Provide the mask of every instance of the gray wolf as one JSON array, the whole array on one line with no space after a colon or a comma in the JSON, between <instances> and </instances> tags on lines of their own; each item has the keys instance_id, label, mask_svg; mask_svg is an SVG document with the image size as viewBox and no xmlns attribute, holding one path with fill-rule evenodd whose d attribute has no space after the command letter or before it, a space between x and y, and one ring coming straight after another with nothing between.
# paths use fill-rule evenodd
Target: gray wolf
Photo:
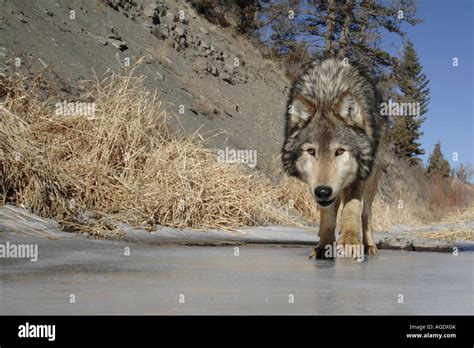
<instances>
[{"instance_id":1,"label":"gray wolf","mask_svg":"<svg viewBox=\"0 0 474 348\"><path fill-rule=\"evenodd\" d=\"M336 221L339 207L341 206L340 236L337 245L347 251L345 255L351 257L350 246L361 247L360 237L361 231L365 253L376 256L378 252L373 238L371 218L372 203L377 189L377 184L380 173L380 161L385 131L386 118L380 115L381 97L375 85L363 68L335 59L327 59L320 62L314 62L299 76L291 88L287 106L285 136L282 152L282 160L285 171L307 183L320 209L320 218L319 243L309 257L325 258L325 249L335 242Z\"/></svg>"}]
</instances>

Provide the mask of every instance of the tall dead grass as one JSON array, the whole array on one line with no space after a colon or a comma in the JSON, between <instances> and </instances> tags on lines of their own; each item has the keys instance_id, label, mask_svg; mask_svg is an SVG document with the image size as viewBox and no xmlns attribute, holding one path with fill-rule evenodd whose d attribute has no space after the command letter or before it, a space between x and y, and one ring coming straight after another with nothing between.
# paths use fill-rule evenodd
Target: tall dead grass
<instances>
[{"instance_id":1,"label":"tall dead grass","mask_svg":"<svg viewBox=\"0 0 474 348\"><path fill-rule=\"evenodd\" d=\"M3 201L22 205L39 215L58 219L67 227L80 228L79 213L89 210L111 219L145 227L157 224L179 227L204 228L227 228L271 222L275 223L294 224L294 220L279 208L278 191L261 173L249 174L243 167L218 162L215 155L192 139L177 138L168 131L158 97L142 88L143 77L133 77L133 71L125 75L108 74L104 80L92 83L91 89L79 99L96 103L96 113L91 117L57 115L54 110L55 96L50 94L45 102L38 100L39 90L46 88L40 78L32 82L23 78L1 78L0 83L4 104L0 109L0 172L2 180L1 191ZM102 228L103 236L116 233L115 228L105 224L92 229Z\"/></svg>"}]
</instances>

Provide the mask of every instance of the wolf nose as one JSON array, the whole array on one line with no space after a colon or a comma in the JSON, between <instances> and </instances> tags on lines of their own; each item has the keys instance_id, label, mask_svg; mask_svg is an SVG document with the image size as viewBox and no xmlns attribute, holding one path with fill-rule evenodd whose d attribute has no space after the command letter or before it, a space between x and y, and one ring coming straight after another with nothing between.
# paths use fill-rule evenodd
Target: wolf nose
<instances>
[{"instance_id":1,"label":"wolf nose","mask_svg":"<svg viewBox=\"0 0 474 348\"><path fill-rule=\"evenodd\" d=\"M327 199L331 196L332 192L332 188L328 186L320 186L315 189L315 196L320 199L322 200L326 200Z\"/></svg>"}]
</instances>

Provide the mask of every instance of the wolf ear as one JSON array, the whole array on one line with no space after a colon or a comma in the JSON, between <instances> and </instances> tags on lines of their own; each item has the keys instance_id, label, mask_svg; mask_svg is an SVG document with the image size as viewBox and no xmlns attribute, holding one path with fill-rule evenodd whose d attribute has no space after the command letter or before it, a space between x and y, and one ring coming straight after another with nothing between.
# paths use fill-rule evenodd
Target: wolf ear
<instances>
[{"instance_id":1,"label":"wolf ear","mask_svg":"<svg viewBox=\"0 0 474 348\"><path fill-rule=\"evenodd\" d=\"M311 119L314 115L316 111L315 105L307 99L300 95L296 95L293 99L291 104L288 106L289 124L291 128L296 127L303 127L305 123Z\"/></svg>"},{"instance_id":2,"label":"wolf ear","mask_svg":"<svg viewBox=\"0 0 474 348\"><path fill-rule=\"evenodd\" d=\"M364 127L365 124L363 115L360 106L356 100L350 92L346 91L335 101L333 108L334 113L345 121L348 125L354 125L360 127Z\"/></svg>"}]
</instances>

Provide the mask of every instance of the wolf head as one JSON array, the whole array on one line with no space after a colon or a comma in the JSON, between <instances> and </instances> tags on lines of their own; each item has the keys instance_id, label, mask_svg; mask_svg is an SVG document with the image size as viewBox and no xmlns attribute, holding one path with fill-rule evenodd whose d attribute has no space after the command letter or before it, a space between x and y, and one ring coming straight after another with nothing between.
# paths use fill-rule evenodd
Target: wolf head
<instances>
[{"instance_id":1,"label":"wolf head","mask_svg":"<svg viewBox=\"0 0 474 348\"><path fill-rule=\"evenodd\" d=\"M289 174L298 177L308 184L318 204L323 207L331 205L343 190L357 180L364 180L370 176L379 141L381 124L379 113L380 98L373 84L360 69L336 60L331 59L318 63L313 63L299 78L293 86L289 96L286 118L285 140L282 151L283 166Z\"/></svg>"}]
</instances>

